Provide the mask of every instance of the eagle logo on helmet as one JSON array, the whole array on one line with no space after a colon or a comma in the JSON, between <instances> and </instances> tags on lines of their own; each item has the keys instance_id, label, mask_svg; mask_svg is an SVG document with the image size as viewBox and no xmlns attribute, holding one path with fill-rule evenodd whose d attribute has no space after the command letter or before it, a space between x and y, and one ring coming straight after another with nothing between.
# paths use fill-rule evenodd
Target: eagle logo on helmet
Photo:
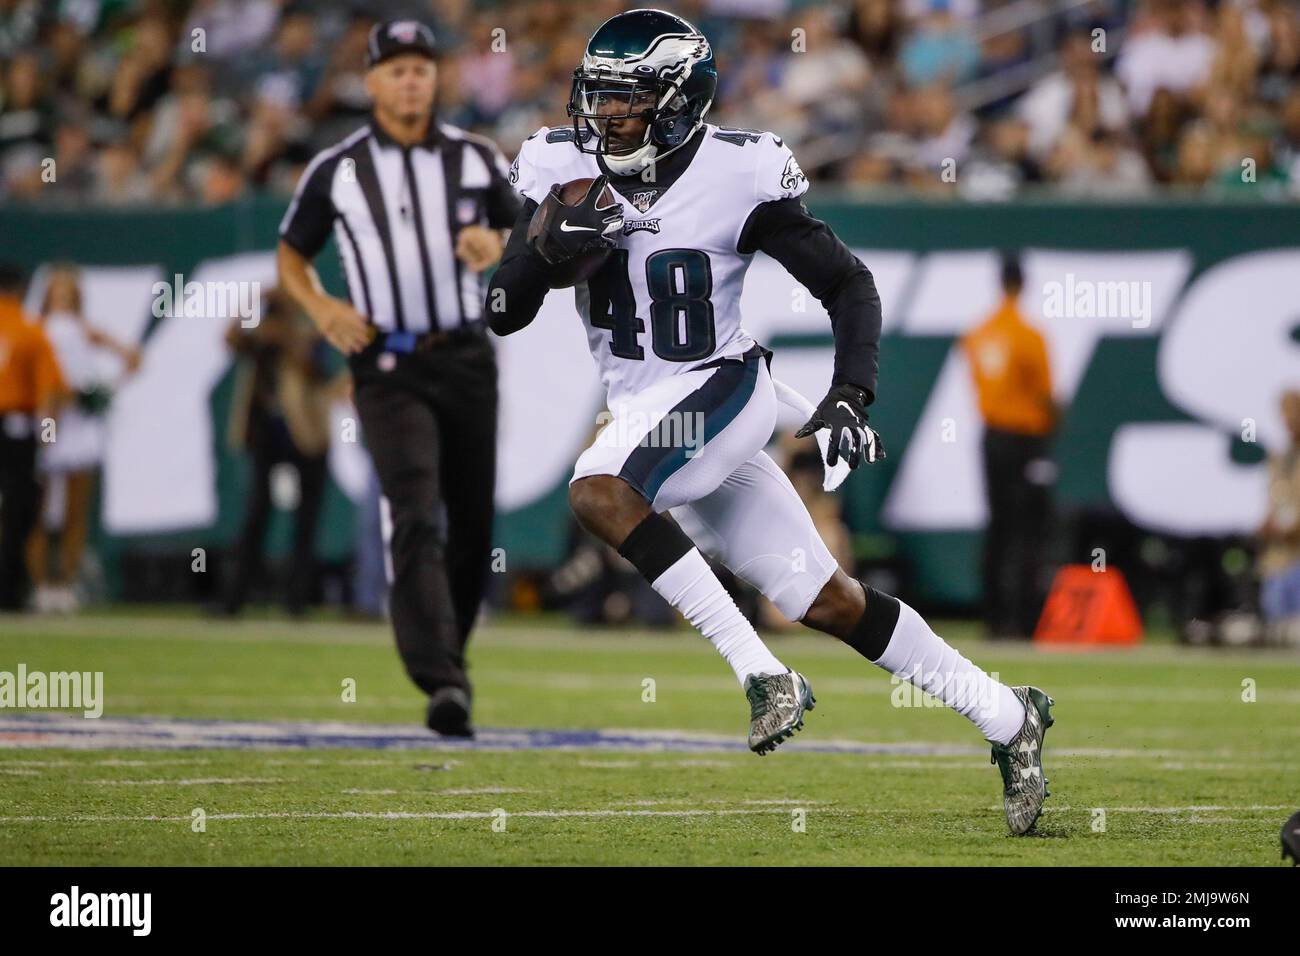
<instances>
[{"instance_id":1,"label":"eagle logo on helmet","mask_svg":"<svg viewBox=\"0 0 1300 956\"><path fill-rule=\"evenodd\" d=\"M601 55L601 51L584 54L582 69L598 73L606 71L612 74L638 74L663 78L675 77L680 74L689 75L691 63L711 58L711 50L707 39L698 34L665 34L655 38L647 49L638 54L619 57Z\"/></svg>"}]
</instances>

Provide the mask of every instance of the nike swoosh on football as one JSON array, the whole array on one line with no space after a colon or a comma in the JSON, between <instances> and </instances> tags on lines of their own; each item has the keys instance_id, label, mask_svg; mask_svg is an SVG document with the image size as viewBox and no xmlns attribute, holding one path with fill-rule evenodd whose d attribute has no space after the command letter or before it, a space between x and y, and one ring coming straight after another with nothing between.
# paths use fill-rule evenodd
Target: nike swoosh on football
<instances>
[{"instance_id":1,"label":"nike swoosh on football","mask_svg":"<svg viewBox=\"0 0 1300 956\"><path fill-rule=\"evenodd\" d=\"M561 222L560 228L562 232L589 231L596 231L596 229L592 227L571 226L566 220Z\"/></svg>"}]
</instances>

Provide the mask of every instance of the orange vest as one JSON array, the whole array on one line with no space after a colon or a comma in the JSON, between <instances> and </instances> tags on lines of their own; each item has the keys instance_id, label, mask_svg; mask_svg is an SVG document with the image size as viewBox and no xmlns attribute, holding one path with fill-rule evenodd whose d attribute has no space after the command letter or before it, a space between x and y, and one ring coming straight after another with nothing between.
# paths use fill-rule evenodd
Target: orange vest
<instances>
[{"instance_id":1,"label":"orange vest","mask_svg":"<svg viewBox=\"0 0 1300 956\"><path fill-rule=\"evenodd\" d=\"M980 410L987 427L1016 433L1039 436L1048 434L1054 426L1050 367L1044 337L1021 316L1016 300L1008 296L990 317L963 337L962 345L971 367Z\"/></svg>"},{"instance_id":2,"label":"orange vest","mask_svg":"<svg viewBox=\"0 0 1300 956\"><path fill-rule=\"evenodd\" d=\"M0 297L0 414L15 412L31 414L46 409L54 398L67 389L54 352L41 326L27 319L18 300L11 297Z\"/></svg>"}]
</instances>

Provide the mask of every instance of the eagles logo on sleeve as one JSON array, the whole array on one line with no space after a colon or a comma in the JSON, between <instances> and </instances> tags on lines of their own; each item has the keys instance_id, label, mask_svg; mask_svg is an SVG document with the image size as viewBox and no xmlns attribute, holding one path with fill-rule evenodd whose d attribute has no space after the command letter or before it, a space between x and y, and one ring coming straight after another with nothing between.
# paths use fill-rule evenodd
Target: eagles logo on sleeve
<instances>
[{"instance_id":1,"label":"eagles logo on sleeve","mask_svg":"<svg viewBox=\"0 0 1300 956\"><path fill-rule=\"evenodd\" d=\"M781 189L788 191L795 191L802 182L806 182L806 178L795 157L791 154L786 163L780 181Z\"/></svg>"}]
</instances>

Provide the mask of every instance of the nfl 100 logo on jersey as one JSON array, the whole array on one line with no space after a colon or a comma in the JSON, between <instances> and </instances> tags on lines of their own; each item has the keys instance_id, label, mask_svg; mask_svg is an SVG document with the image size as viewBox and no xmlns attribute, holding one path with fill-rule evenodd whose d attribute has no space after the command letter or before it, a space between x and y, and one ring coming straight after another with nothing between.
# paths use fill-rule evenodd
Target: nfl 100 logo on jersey
<instances>
[{"instance_id":1,"label":"nfl 100 logo on jersey","mask_svg":"<svg viewBox=\"0 0 1300 956\"><path fill-rule=\"evenodd\" d=\"M659 190L651 189L632 193L629 198L633 206L642 213L646 213L657 197Z\"/></svg>"}]
</instances>

